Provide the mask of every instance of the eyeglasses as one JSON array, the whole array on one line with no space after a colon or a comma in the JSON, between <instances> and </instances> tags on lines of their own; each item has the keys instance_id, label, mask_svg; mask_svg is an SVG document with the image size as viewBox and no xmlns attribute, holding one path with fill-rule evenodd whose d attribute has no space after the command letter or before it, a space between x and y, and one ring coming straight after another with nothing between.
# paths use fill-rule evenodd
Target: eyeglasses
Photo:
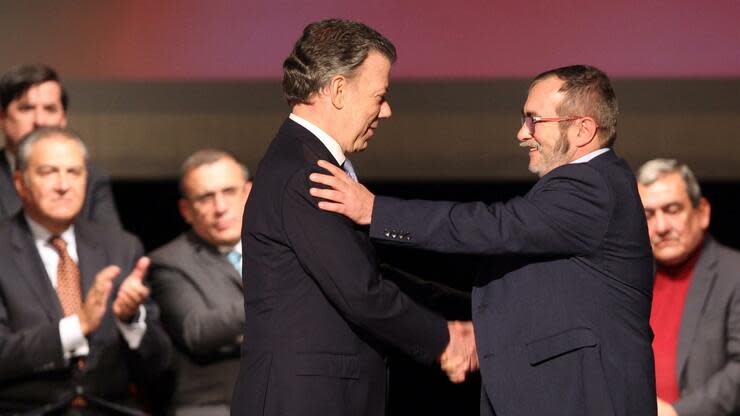
<instances>
[{"instance_id":1,"label":"eyeglasses","mask_svg":"<svg viewBox=\"0 0 740 416\"><path fill-rule=\"evenodd\" d=\"M196 206L210 206L214 205L219 194L221 195L224 201L228 204L230 204L236 201L238 197L242 195L243 186L241 187L227 187L220 190L197 195L187 198L189 200Z\"/></svg>"},{"instance_id":2,"label":"eyeglasses","mask_svg":"<svg viewBox=\"0 0 740 416\"><path fill-rule=\"evenodd\" d=\"M579 119L585 116L577 116L555 117L546 117L534 116L528 115L521 118L522 123L527 129L532 136L535 132L535 124L542 122L556 122L571 121Z\"/></svg>"}]
</instances>

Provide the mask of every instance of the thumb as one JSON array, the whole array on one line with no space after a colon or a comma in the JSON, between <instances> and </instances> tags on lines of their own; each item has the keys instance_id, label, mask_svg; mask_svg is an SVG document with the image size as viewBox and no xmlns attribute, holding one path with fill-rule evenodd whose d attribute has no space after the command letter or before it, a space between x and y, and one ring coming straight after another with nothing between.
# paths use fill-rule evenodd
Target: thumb
<instances>
[{"instance_id":1,"label":"thumb","mask_svg":"<svg viewBox=\"0 0 740 416\"><path fill-rule=\"evenodd\" d=\"M137 262L134 268L130 274L129 273L129 277L140 281L141 282L144 278L151 261L148 257L142 256Z\"/></svg>"}]
</instances>

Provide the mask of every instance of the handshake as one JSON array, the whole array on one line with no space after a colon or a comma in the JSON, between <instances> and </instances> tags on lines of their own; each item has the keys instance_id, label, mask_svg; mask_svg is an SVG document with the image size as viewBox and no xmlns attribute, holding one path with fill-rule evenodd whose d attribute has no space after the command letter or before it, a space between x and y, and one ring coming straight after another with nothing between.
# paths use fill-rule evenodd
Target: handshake
<instances>
[{"instance_id":1,"label":"handshake","mask_svg":"<svg viewBox=\"0 0 740 416\"><path fill-rule=\"evenodd\" d=\"M450 340L445 350L440 357L441 368L445 371L450 380L454 383L460 383L464 381L468 373L475 371L479 368L479 364L472 322L450 321L448 325Z\"/></svg>"}]
</instances>

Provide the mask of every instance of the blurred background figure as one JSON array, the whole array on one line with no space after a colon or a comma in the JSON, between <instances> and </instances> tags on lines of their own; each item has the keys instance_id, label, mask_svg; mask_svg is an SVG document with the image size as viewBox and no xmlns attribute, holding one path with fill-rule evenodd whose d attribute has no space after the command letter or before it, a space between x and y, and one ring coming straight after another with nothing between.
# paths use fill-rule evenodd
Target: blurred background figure
<instances>
[{"instance_id":1,"label":"blurred background figure","mask_svg":"<svg viewBox=\"0 0 740 416\"><path fill-rule=\"evenodd\" d=\"M650 323L655 334L653 345L655 356L658 409L658 415L698 415L707 416L740 414L740 277L740 253L718 243L707 232L710 221L710 203L702 195L699 184L688 166L672 159L654 159L641 166L637 174L639 192L645 209L652 248L657 265Z\"/></svg>"},{"instance_id":2,"label":"blurred background figure","mask_svg":"<svg viewBox=\"0 0 740 416\"><path fill-rule=\"evenodd\" d=\"M0 219L9 218L21 208L21 202L13 185L12 178L16 165L16 155L21 139L36 128L45 126L66 127L67 121L68 95L55 70L43 64L23 64L12 68L0 77L0 123L5 139L5 145L0 156ZM88 220L120 225L110 186L110 177L102 169L86 161L87 183L85 191L85 200L79 217Z\"/></svg>"},{"instance_id":3,"label":"blurred background figure","mask_svg":"<svg viewBox=\"0 0 740 416\"><path fill-rule=\"evenodd\" d=\"M210 416L228 415L231 396L239 367L240 345L244 322L244 309L241 278L242 248L240 239L243 210L251 188L247 167L240 163L230 154L216 150L200 150L186 159L181 168L179 210L191 228L151 254L152 262L151 280L154 297L160 306L165 327L176 345L173 406L176 415Z\"/></svg>"},{"instance_id":4,"label":"blurred background figure","mask_svg":"<svg viewBox=\"0 0 740 416\"><path fill-rule=\"evenodd\" d=\"M0 226L0 413L29 412L33 414L108 414L122 411L126 414L138 414L130 389L133 382L145 386L170 364L171 344L159 323L157 307L148 301L149 290L143 281L149 263L138 240L118 227L100 225L79 217L85 195L87 150L78 135L68 130L59 128L42 128L34 131L22 141L18 149L14 182L22 203L22 211Z\"/></svg>"}]
</instances>

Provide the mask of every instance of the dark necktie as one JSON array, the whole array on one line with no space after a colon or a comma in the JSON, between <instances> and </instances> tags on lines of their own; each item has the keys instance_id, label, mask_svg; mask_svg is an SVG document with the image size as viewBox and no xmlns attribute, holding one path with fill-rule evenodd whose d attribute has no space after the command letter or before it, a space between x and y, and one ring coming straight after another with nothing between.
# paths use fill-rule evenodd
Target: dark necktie
<instances>
[{"instance_id":1,"label":"dark necktie","mask_svg":"<svg viewBox=\"0 0 740 416\"><path fill-rule=\"evenodd\" d=\"M75 315L80 311L82 303L81 295L80 272L77 265L70 256L67 250L67 243L59 236L55 235L50 238L49 242L57 251L59 255L59 260L57 268L57 283L56 290L65 316Z\"/></svg>"}]
</instances>

